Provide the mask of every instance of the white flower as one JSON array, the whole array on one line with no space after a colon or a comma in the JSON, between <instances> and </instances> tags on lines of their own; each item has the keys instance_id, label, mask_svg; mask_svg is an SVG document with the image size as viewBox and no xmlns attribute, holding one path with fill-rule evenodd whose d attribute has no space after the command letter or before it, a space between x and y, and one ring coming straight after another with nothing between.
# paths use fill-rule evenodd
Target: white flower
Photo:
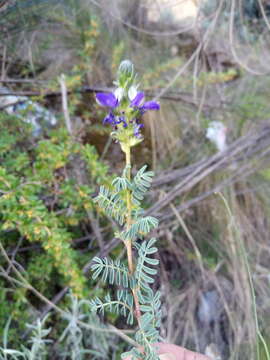
<instances>
[{"instance_id":1,"label":"white flower","mask_svg":"<svg viewBox=\"0 0 270 360\"><path fill-rule=\"evenodd\" d=\"M217 121L212 121L214 122L210 122L210 123L207 130L206 137L213 143L214 143L218 150L219 151L225 151L227 147L226 139L226 135L227 129L221 122Z\"/></svg>"}]
</instances>

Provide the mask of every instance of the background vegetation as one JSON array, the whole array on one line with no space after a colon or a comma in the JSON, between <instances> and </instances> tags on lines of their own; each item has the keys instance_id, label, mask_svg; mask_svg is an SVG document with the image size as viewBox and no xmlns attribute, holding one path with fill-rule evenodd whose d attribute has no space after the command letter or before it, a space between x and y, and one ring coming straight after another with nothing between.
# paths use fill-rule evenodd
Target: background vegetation
<instances>
[{"instance_id":1,"label":"background vegetation","mask_svg":"<svg viewBox=\"0 0 270 360\"><path fill-rule=\"evenodd\" d=\"M160 225L154 235L159 239L159 257L161 269L156 285L161 291L163 318L161 334L167 341L226 359L267 359L270 326L269 219L270 144L269 59L270 3L262 0L239 1L235 0L202 2L196 19L181 21L175 19L175 2L157 4L146 0L134 1L113 0L109 6L106 1L70 0L61 1L45 0L27 1L5 0L0 8L0 50L1 62L0 85L0 203L1 229L0 256L0 358L53 359L118 359L122 350L129 347L121 317L107 315L98 318L89 314L90 298L103 295L104 284L93 282L90 277L91 260L97 255L118 258L123 256L117 239L111 239L116 226L98 211L92 200L100 184L110 183L112 173L119 174L124 160L118 148L109 139L109 129L101 125L104 113L95 103L94 94L96 90L112 88L115 71L122 59L130 58L141 76L140 87L146 90L147 95L160 101L162 111L145 116L145 146L136 149L134 156L138 169L144 162L157 173L153 189L148 195L148 213L159 218ZM53 126L40 115L37 129L36 123L23 121L35 114L31 102L19 113L7 114L4 93L27 97L57 115L57 124ZM227 129L227 150L221 154L205 135L210 121L220 121ZM26 101L18 97L18 104Z\"/></svg>"}]
</instances>

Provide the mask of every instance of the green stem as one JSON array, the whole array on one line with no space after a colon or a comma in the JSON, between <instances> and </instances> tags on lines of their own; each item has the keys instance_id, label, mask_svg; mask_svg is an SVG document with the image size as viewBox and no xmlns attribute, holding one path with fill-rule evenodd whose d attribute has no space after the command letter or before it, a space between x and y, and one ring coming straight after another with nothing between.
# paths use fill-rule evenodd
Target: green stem
<instances>
[{"instance_id":1,"label":"green stem","mask_svg":"<svg viewBox=\"0 0 270 360\"><path fill-rule=\"evenodd\" d=\"M130 275L133 275L135 270L134 269L133 259L132 252L132 243L131 239L127 239L125 243L126 248L127 252L128 264ZM132 224L132 217L131 213L132 209L131 198L131 191L127 189L127 195L126 199L127 203L127 230L129 230ZM132 289L133 299L134 297L135 311L135 315L137 319L139 326L140 326L141 311L140 310L139 301L137 293L137 289L135 288L136 289ZM126 162L127 172L127 177L130 182L131 178L131 149L129 146L125 147Z\"/></svg>"}]
</instances>

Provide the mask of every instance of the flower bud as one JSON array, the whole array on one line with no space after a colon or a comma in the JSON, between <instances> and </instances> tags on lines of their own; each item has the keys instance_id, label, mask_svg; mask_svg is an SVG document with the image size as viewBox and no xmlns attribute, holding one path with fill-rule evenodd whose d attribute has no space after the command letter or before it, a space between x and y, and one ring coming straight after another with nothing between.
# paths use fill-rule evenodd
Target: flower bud
<instances>
[{"instance_id":1,"label":"flower bud","mask_svg":"<svg viewBox=\"0 0 270 360\"><path fill-rule=\"evenodd\" d=\"M122 61L118 69L118 74L117 85L122 88L126 89L129 88L132 84L134 80L134 67L131 61L127 60L123 60L125 61Z\"/></svg>"},{"instance_id":2,"label":"flower bud","mask_svg":"<svg viewBox=\"0 0 270 360\"><path fill-rule=\"evenodd\" d=\"M129 60L123 60L120 64L118 70L118 72L119 76L132 77L134 72L134 67L131 61Z\"/></svg>"}]
</instances>

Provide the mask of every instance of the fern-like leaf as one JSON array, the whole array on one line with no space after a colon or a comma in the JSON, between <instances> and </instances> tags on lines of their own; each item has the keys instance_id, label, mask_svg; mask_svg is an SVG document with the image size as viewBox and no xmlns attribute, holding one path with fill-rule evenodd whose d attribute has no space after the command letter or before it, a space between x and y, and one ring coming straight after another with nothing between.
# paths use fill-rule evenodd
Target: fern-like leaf
<instances>
[{"instance_id":1,"label":"fern-like leaf","mask_svg":"<svg viewBox=\"0 0 270 360\"><path fill-rule=\"evenodd\" d=\"M117 291L117 300L123 302L129 306L129 308L133 309L134 301L133 295L128 291L122 289ZM133 324L134 320L134 313L135 312L131 311L127 314L127 323L129 324ZM123 312L122 315L126 316L125 312L124 314Z\"/></svg>"},{"instance_id":2,"label":"fern-like leaf","mask_svg":"<svg viewBox=\"0 0 270 360\"><path fill-rule=\"evenodd\" d=\"M147 295L144 296L144 300L145 304L140 306L140 310L145 313L149 313L151 315L152 319L152 327L155 328L160 327L161 319L161 311L160 307L161 307L160 295L161 295L159 291L155 293L151 290L152 291L149 291Z\"/></svg>"},{"instance_id":3,"label":"fern-like leaf","mask_svg":"<svg viewBox=\"0 0 270 360\"><path fill-rule=\"evenodd\" d=\"M148 284L154 283L153 277L158 271L148 265L154 266L158 265L159 261L150 257L153 253L157 252L157 248L153 246L157 240L154 238L152 238L148 241L144 241L139 248L139 257L136 269L135 276L139 290L139 295L141 303L144 301L142 291L149 292L150 289Z\"/></svg>"},{"instance_id":4,"label":"fern-like leaf","mask_svg":"<svg viewBox=\"0 0 270 360\"><path fill-rule=\"evenodd\" d=\"M151 289L146 297L145 297L147 305L141 305L140 308L142 312L144 312L140 319L140 328L135 335L136 341L141 344L144 349L144 359L153 360L159 360L153 345L154 344L161 340L160 339L158 328L160 327L161 312L160 307L160 292L158 292L155 295ZM133 356L138 356L135 352Z\"/></svg>"},{"instance_id":5,"label":"fern-like leaf","mask_svg":"<svg viewBox=\"0 0 270 360\"><path fill-rule=\"evenodd\" d=\"M126 190L131 188L131 184L127 178L123 177L118 177L113 180L112 184L118 193L119 192L123 190Z\"/></svg>"},{"instance_id":6,"label":"fern-like leaf","mask_svg":"<svg viewBox=\"0 0 270 360\"><path fill-rule=\"evenodd\" d=\"M129 275L127 267L118 260L114 261L110 259L106 258L93 257L93 261L94 263L91 267L91 268L93 272L92 278L95 280L98 276L101 276L102 281L104 282L108 281L110 284L114 284L125 287L129 287Z\"/></svg>"},{"instance_id":7,"label":"fern-like leaf","mask_svg":"<svg viewBox=\"0 0 270 360\"><path fill-rule=\"evenodd\" d=\"M123 232L123 236L122 237L124 240L129 239L133 240L140 235L145 235L158 226L158 221L156 218L149 216L145 217L143 217L139 219L133 224L131 226L128 231Z\"/></svg>"},{"instance_id":8,"label":"fern-like leaf","mask_svg":"<svg viewBox=\"0 0 270 360\"><path fill-rule=\"evenodd\" d=\"M97 296L94 300L93 298L90 302L92 312L97 313L104 315L105 309L117 315L122 315L126 317L127 317L127 323L132 324L134 319L133 314L133 303L131 303L130 298L131 297L123 297L121 301L119 300L112 300L109 294L108 293L105 297L104 302L102 302Z\"/></svg>"},{"instance_id":9,"label":"fern-like leaf","mask_svg":"<svg viewBox=\"0 0 270 360\"><path fill-rule=\"evenodd\" d=\"M120 225L124 224L125 215L127 211L125 204L118 193L111 193L110 190L103 186L102 187L101 185L99 194L94 200L105 212L107 215L113 218L117 221L118 221Z\"/></svg>"},{"instance_id":10,"label":"fern-like leaf","mask_svg":"<svg viewBox=\"0 0 270 360\"><path fill-rule=\"evenodd\" d=\"M143 199L145 195L145 194L149 189L151 185L152 179L154 175L155 174L151 171L145 171L147 167L146 165L139 170L133 180L132 187L132 202L136 205L140 205L140 203Z\"/></svg>"}]
</instances>

